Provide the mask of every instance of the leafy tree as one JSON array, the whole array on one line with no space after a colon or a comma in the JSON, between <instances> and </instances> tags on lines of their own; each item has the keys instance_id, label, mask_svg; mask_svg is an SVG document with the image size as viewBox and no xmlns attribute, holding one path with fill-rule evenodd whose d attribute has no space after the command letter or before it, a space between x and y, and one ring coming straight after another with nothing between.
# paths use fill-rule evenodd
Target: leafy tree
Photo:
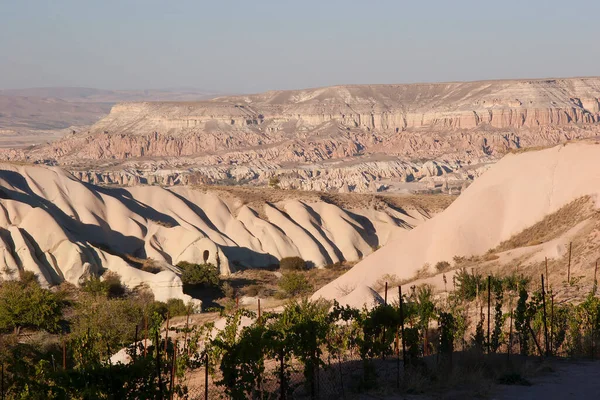
<instances>
[{"instance_id":1,"label":"leafy tree","mask_svg":"<svg viewBox=\"0 0 600 400\"><path fill-rule=\"evenodd\" d=\"M424 284L417 287L413 295L414 303L416 306L417 313L419 320L418 326L422 333L423 337L424 352L427 353L428 344L427 341L427 333L430 322L435 316L435 305L433 299L433 289L430 285Z\"/></svg>"},{"instance_id":2,"label":"leafy tree","mask_svg":"<svg viewBox=\"0 0 600 400\"><path fill-rule=\"evenodd\" d=\"M490 349L492 353L495 353L500 347L502 343L502 330L504 322L504 316L502 311L502 307L503 293L501 285L497 285L495 289L495 301L494 322L494 326L491 337Z\"/></svg>"},{"instance_id":3,"label":"leafy tree","mask_svg":"<svg viewBox=\"0 0 600 400\"><path fill-rule=\"evenodd\" d=\"M135 328L138 324L138 340L143 337L143 318L145 306L137 302L135 298L111 299L93 296L82 296L75 305L71 319L71 339L75 341L80 340L89 341L89 345L93 347L93 352L103 361L109 354L109 349L115 352L133 341L135 337ZM84 365L88 360L83 357L80 362Z\"/></svg>"},{"instance_id":4,"label":"leafy tree","mask_svg":"<svg viewBox=\"0 0 600 400\"><path fill-rule=\"evenodd\" d=\"M67 304L64 294L61 292L53 292L47 289L41 287L37 280L28 279L25 281L6 281L0 283L0 331L4 331L13 330L17 335L22 328L42 329L51 332L56 332L60 330L63 310Z\"/></svg>"},{"instance_id":5,"label":"leafy tree","mask_svg":"<svg viewBox=\"0 0 600 400\"><path fill-rule=\"evenodd\" d=\"M177 264L177 267L181 268L182 270L181 278L184 285L193 285L208 288L219 288L220 284L219 271L213 264L194 264L183 261Z\"/></svg>"},{"instance_id":6,"label":"leafy tree","mask_svg":"<svg viewBox=\"0 0 600 400\"><path fill-rule=\"evenodd\" d=\"M190 311L191 307L183 302L183 300L179 299L172 298L167 301L166 305L170 315L172 317L187 315Z\"/></svg>"},{"instance_id":7,"label":"leafy tree","mask_svg":"<svg viewBox=\"0 0 600 400\"><path fill-rule=\"evenodd\" d=\"M528 345L529 325L530 317L528 313L527 306L528 293L524 286L521 286L519 290L519 297L516 308L515 313L515 329L517 334L519 338L520 350L521 355L528 355Z\"/></svg>"},{"instance_id":8,"label":"leafy tree","mask_svg":"<svg viewBox=\"0 0 600 400\"><path fill-rule=\"evenodd\" d=\"M476 273L470 274L465 267L459 269L455 276L456 290L454 294L456 296L467 301L471 301L475 299L477 295L479 288L483 287L483 279L482 275Z\"/></svg>"},{"instance_id":9,"label":"leafy tree","mask_svg":"<svg viewBox=\"0 0 600 400\"><path fill-rule=\"evenodd\" d=\"M474 335L472 337L472 343L474 347L480 351L484 351L483 350L485 343L485 334L483 326L484 324L484 318L483 311L481 311L480 314L480 318L476 326L476 330Z\"/></svg>"},{"instance_id":10,"label":"leafy tree","mask_svg":"<svg viewBox=\"0 0 600 400\"><path fill-rule=\"evenodd\" d=\"M278 286L287 297L294 297L306 294L312 290L312 286L305 276L303 274L296 272L291 272L283 274L278 283Z\"/></svg>"},{"instance_id":11,"label":"leafy tree","mask_svg":"<svg viewBox=\"0 0 600 400\"><path fill-rule=\"evenodd\" d=\"M102 296L110 298L118 298L123 297L126 293L126 288L121 282L120 276L112 271L108 271L101 276L101 277L93 275L83 282L81 285L83 291L98 296Z\"/></svg>"}]
</instances>

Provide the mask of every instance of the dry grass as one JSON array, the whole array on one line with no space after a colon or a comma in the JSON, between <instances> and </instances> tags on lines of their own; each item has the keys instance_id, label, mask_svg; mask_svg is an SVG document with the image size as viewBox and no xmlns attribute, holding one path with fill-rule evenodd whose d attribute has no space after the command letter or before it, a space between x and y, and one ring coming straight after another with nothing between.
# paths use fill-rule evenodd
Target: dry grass
<instances>
[{"instance_id":1,"label":"dry grass","mask_svg":"<svg viewBox=\"0 0 600 400\"><path fill-rule=\"evenodd\" d=\"M408 195L345 193L335 193L263 188L206 185L193 187L204 192L213 192L225 197L238 200L252 208L262 208L265 203L279 203L287 200L312 201L323 201L347 209L373 208L379 210L383 210L387 208L414 209L430 212L438 212L444 210L455 200L457 196L445 195Z\"/></svg>"},{"instance_id":2,"label":"dry grass","mask_svg":"<svg viewBox=\"0 0 600 400\"><path fill-rule=\"evenodd\" d=\"M559 143L552 144L540 146L535 146L519 148L512 148L503 153L505 154L520 154L524 153L537 151L544 150L555 147L561 145L565 146L578 143L589 143L600 144L597 139L592 137L590 138L586 138L570 140Z\"/></svg>"},{"instance_id":3,"label":"dry grass","mask_svg":"<svg viewBox=\"0 0 600 400\"><path fill-rule=\"evenodd\" d=\"M151 258L147 258L145 259L134 256L130 254L125 254L123 257L129 264L143 271L156 274L163 270L156 261Z\"/></svg>"},{"instance_id":4,"label":"dry grass","mask_svg":"<svg viewBox=\"0 0 600 400\"><path fill-rule=\"evenodd\" d=\"M543 243L561 236L579 223L589 218L595 213L592 199L588 196L584 196L573 201L564 206L557 211L547 216L542 220L505 241L496 247L492 252L502 252L517 248Z\"/></svg>"}]
</instances>

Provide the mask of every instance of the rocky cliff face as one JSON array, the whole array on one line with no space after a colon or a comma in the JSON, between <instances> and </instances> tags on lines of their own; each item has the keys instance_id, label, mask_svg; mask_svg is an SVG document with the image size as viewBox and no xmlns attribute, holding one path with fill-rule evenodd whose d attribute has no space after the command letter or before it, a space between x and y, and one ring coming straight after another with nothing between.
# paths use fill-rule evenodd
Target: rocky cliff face
<instances>
[{"instance_id":1,"label":"rocky cliff face","mask_svg":"<svg viewBox=\"0 0 600 400\"><path fill-rule=\"evenodd\" d=\"M461 171L462 165L492 161L510 149L550 145L570 140L597 136L600 131L600 78L574 78L567 79L498 81L402 85L357 85L293 91L276 91L256 95L224 97L200 102L125 103L114 106L110 114L90 128L89 132L72 135L52 144L25 151L5 151L2 158L50 163L57 162L75 170L99 162L115 165L127 159L148 167L131 174L138 180L167 184L181 183L193 176L208 182L224 179L264 181L282 168L285 176L299 175L297 179L290 181L290 187L314 186L310 171L332 169L331 161L341 161L325 189L341 189L334 179L350 177L352 185L359 188L392 175L401 181L429 175L424 166L426 160L433 160L442 165L441 174L458 172L462 178L469 175ZM349 165L349 157L361 156L377 163L383 154L387 160L377 166L384 172L361 180L352 177L357 174L368 175L369 165ZM102 169L100 177L91 173L82 173L83 178L94 182L113 181ZM176 169L171 178L154 172L165 167L165 160ZM116 181L128 180L120 166ZM400 173L397 163L404 163Z\"/></svg>"}]
</instances>

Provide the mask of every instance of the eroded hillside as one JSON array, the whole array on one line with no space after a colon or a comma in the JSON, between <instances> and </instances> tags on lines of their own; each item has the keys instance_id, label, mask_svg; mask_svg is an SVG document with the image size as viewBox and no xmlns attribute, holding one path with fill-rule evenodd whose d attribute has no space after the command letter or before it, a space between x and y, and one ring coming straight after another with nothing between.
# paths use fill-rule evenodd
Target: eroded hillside
<instances>
[{"instance_id":1,"label":"eroded hillside","mask_svg":"<svg viewBox=\"0 0 600 400\"><path fill-rule=\"evenodd\" d=\"M54 143L23 151L7 151L2 154L5 159L61 164L78 173L82 179L96 183L117 183L122 184L155 183L170 185L202 182L265 183L277 175L281 187L311 190L380 191L392 188L398 183L421 181L428 187L441 182L460 182L472 179L481 173L480 166L493 161L512 149L552 145L566 141L594 137L600 133L600 78L494 81L401 85L355 85L291 91L277 91L254 95L222 97L209 101L195 102L125 103L114 106L110 114L85 132L72 135Z\"/></svg>"},{"instance_id":2,"label":"eroded hillside","mask_svg":"<svg viewBox=\"0 0 600 400\"><path fill-rule=\"evenodd\" d=\"M158 298L184 297L175 265L181 261L203 263L206 250L209 262L218 265L222 274L226 275L239 268L264 267L277 264L282 257L299 256L318 267L342 261L355 261L371 253L395 235L412 228L447 206L454 198L437 196L430 202L427 197L406 197L399 199L370 196L312 194L303 196L275 190L253 191L249 189L232 190L225 188L211 190L179 187L170 190L158 187L104 188L81 182L68 173L56 167L0 164L0 277L9 278L21 270L34 271L45 285L67 281L75 284L90 274L102 274L106 269L118 273L126 285L133 287L146 282Z\"/></svg>"}]
</instances>

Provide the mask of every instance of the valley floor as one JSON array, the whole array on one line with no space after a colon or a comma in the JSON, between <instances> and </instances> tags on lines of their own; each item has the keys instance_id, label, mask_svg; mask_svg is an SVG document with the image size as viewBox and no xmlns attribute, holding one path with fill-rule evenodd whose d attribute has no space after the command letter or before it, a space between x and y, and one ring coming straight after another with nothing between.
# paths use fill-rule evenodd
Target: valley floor
<instances>
[{"instance_id":1,"label":"valley floor","mask_svg":"<svg viewBox=\"0 0 600 400\"><path fill-rule=\"evenodd\" d=\"M554 372L542 375L531 380L532 386L500 386L496 394L490 397L495 400L520 400L541 399L545 400L574 399L596 399L600 397L600 361L582 361L578 362L566 361L556 361L553 365Z\"/></svg>"}]
</instances>

